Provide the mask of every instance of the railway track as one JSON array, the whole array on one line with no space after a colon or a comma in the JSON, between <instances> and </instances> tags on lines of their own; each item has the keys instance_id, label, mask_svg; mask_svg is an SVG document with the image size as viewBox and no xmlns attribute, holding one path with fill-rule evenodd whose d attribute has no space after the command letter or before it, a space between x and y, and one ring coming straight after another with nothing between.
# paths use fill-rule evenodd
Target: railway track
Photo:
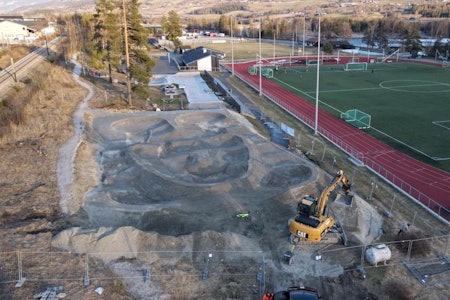
<instances>
[{"instance_id":1,"label":"railway track","mask_svg":"<svg viewBox=\"0 0 450 300\"><path fill-rule=\"evenodd\" d=\"M45 46L37 49L26 56L15 62L6 68L0 71L0 97L3 97L7 90L13 86L16 82L20 81L20 79L25 77L35 66L39 64L46 59L47 59L51 52L49 51L54 51L59 43L59 38L56 38L51 41Z\"/></svg>"}]
</instances>

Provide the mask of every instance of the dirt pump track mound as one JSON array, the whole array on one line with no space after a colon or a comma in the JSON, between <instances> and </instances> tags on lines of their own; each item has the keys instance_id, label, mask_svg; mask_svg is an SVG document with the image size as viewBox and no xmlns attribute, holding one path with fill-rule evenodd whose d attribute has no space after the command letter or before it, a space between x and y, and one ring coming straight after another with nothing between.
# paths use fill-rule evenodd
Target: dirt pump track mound
<instances>
[{"instance_id":1,"label":"dirt pump track mound","mask_svg":"<svg viewBox=\"0 0 450 300\"><path fill-rule=\"evenodd\" d=\"M227 110L194 112L113 114L94 119L92 136L99 140L97 157L102 173L99 184L85 195L84 208L87 212L91 221L98 226L133 226L137 228L172 235L187 234L199 230L232 231L233 227L229 221L236 213L259 210L265 202L297 185L306 183L317 176L316 172L310 165L293 154L276 146L254 132L244 118L237 114Z\"/></svg>"}]
</instances>

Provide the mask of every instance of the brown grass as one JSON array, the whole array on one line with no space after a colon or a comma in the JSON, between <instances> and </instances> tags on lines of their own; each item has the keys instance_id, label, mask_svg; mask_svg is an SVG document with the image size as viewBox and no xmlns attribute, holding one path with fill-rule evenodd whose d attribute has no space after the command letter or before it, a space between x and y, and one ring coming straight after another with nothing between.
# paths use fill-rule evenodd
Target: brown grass
<instances>
[{"instance_id":1,"label":"brown grass","mask_svg":"<svg viewBox=\"0 0 450 300\"><path fill-rule=\"evenodd\" d=\"M53 256L49 253L56 250L51 247L52 232L65 223L59 220L65 220L60 211L56 169L60 148L73 133L73 123L72 116L79 103L87 93L85 89L74 82L70 66L66 68L45 62L36 70L28 72L30 80L27 84L22 84L18 91L11 90L8 96L4 97L1 109L5 109L5 104L14 107L17 113L8 116L2 124L2 136L0 140L0 154L2 158L0 173L4 175L0 180L1 191L0 196L0 233L1 239L0 252L21 250L24 258L24 272L30 276L22 288L14 288L15 282L0 285L0 299L27 299L37 292L43 291L49 286L62 285L74 299L87 299L96 295L91 286L87 289L82 286L81 277L73 279L73 270L83 270L83 257L75 255L64 255L60 254ZM90 271L102 279L113 276L103 264L93 259L90 262ZM115 290L111 288L106 295L114 299L131 299L124 290ZM2 267L6 270L6 265L13 264L12 271L18 272L14 265L17 260L15 256L8 260L2 260ZM103 282L92 280L91 285L100 284L106 287L114 283L110 280ZM38 281L32 281L37 276L44 279ZM38 251L46 255L37 255Z\"/></svg>"}]
</instances>

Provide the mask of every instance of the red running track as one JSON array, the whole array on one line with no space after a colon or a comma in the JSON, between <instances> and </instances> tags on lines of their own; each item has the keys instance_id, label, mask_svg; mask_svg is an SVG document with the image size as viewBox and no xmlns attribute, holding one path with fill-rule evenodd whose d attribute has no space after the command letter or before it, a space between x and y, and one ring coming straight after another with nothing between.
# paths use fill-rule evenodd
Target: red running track
<instances>
[{"instance_id":1,"label":"red running track","mask_svg":"<svg viewBox=\"0 0 450 300\"><path fill-rule=\"evenodd\" d=\"M444 218L449 220L450 198L450 173L431 166L408 156L398 151L325 111L319 110L318 115L318 132L322 135L368 167L409 195ZM284 109L298 118L314 129L315 111L315 105L276 84L269 80L262 77L263 94ZM256 62L234 63L235 74L259 91L259 76L250 75L248 71L249 67L254 66ZM226 67L231 68L231 64Z\"/></svg>"}]
</instances>

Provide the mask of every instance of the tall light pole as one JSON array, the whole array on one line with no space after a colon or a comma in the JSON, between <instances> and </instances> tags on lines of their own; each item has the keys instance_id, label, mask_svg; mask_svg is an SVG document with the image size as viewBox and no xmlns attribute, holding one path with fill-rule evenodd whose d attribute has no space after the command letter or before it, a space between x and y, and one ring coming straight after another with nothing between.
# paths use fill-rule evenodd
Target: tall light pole
<instances>
[{"instance_id":1,"label":"tall light pole","mask_svg":"<svg viewBox=\"0 0 450 300\"><path fill-rule=\"evenodd\" d=\"M233 18L231 15L230 20L230 31L231 47L231 51L232 69L232 73L233 77L235 75L234 64L234 46L233 35L232 24Z\"/></svg>"},{"instance_id":2,"label":"tall light pole","mask_svg":"<svg viewBox=\"0 0 450 300\"><path fill-rule=\"evenodd\" d=\"M262 71L261 46L261 31L262 23L261 25L262 20L260 17L259 24L259 96L262 96Z\"/></svg>"},{"instance_id":3,"label":"tall light pole","mask_svg":"<svg viewBox=\"0 0 450 300\"><path fill-rule=\"evenodd\" d=\"M124 33L124 42L125 50L126 62L127 90L127 101L130 106L132 106L131 99L131 80L129 71L130 65L130 64L128 45L127 20L126 13L126 11L125 0L122 0L123 10Z\"/></svg>"},{"instance_id":4,"label":"tall light pole","mask_svg":"<svg viewBox=\"0 0 450 300\"><path fill-rule=\"evenodd\" d=\"M305 26L306 21L306 17L304 17L303 22L303 33L302 48L302 52L304 56L306 54L304 54L305 52L305 32L306 24Z\"/></svg>"},{"instance_id":5,"label":"tall light pole","mask_svg":"<svg viewBox=\"0 0 450 300\"><path fill-rule=\"evenodd\" d=\"M273 35L273 61L275 61L276 53L276 32L274 32Z\"/></svg>"},{"instance_id":6,"label":"tall light pole","mask_svg":"<svg viewBox=\"0 0 450 300\"><path fill-rule=\"evenodd\" d=\"M292 57L294 56L294 52L295 46L294 47L295 37L295 32L293 32L292 35L292 46L290 60L290 66L292 63Z\"/></svg>"},{"instance_id":7,"label":"tall light pole","mask_svg":"<svg viewBox=\"0 0 450 300\"><path fill-rule=\"evenodd\" d=\"M318 38L317 57L317 67L316 86L316 99L315 106L315 119L314 134L317 135L318 133L318 119L319 99L319 81L320 75L319 77L320 71L319 72L320 66L320 50L321 40L320 42L321 36L321 25L320 23L321 21L319 16L318 34Z\"/></svg>"}]
</instances>

